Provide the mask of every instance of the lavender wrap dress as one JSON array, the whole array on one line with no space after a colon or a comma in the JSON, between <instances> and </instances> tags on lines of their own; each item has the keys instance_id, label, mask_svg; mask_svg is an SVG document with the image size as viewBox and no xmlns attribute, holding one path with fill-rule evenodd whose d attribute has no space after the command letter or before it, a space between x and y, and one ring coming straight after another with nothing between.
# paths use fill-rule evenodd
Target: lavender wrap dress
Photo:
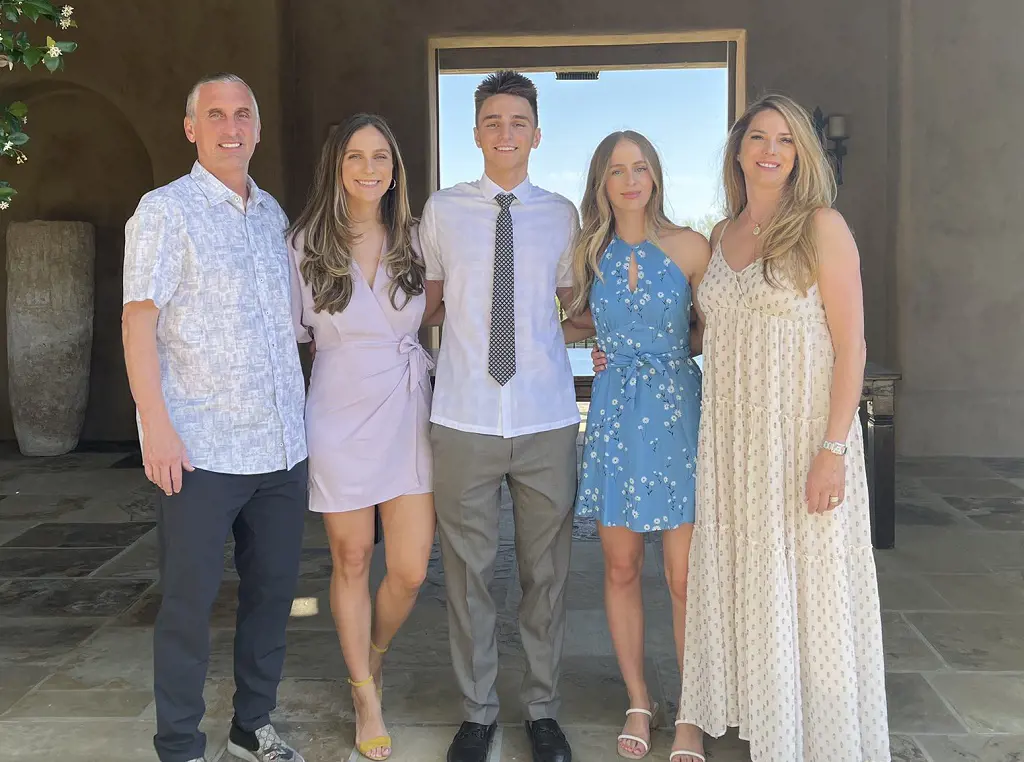
<instances>
[{"instance_id":1,"label":"lavender wrap dress","mask_svg":"<svg viewBox=\"0 0 1024 762\"><path fill-rule=\"evenodd\" d=\"M434 363L417 338L426 303L424 293L407 300L403 291L396 293L397 311L389 299L390 279L380 263L372 288L357 265L353 266L353 290L350 302L341 313L314 312L311 287L303 280L299 266L304 253L301 233L289 247L293 273L293 314L298 335L311 334L317 345L305 410L310 495L309 510L324 513L351 511L375 505L403 495L432 492L432 463L429 439L431 388L428 374Z\"/></svg>"}]
</instances>

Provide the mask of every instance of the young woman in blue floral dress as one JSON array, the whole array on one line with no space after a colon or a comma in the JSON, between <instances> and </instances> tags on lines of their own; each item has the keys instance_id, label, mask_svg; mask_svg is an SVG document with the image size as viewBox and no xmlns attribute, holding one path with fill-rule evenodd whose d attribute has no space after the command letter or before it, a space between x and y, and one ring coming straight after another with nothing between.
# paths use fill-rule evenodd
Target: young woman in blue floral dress
<instances>
[{"instance_id":1,"label":"young woman in blue floral dress","mask_svg":"<svg viewBox=\"0 0 1024 762\"><path fill-rule=\"evenodd\" d=\"M667 581L671 595L677 656L682 663L689 547L693 528L697 435L700 412L701 374L691 356L700 350L702 317L691 327L693 295L710 258L709 243L700 233L673 225L665 215L662 170L656 151L647 139L633 131L612 133L600 143L593 157L581 210L581 233L574 253L575 299L564 326L567 342L595 335L609 366L595 378L588 418L576 515L597 517L605 562L605 599L610 631L629 697L629 709L617 749L622 757L638 759L650 752L650 726L657 709L649 694L644 675L644 619L641 586L645 532L661 532Z\"/></svg>"}]
</instances>

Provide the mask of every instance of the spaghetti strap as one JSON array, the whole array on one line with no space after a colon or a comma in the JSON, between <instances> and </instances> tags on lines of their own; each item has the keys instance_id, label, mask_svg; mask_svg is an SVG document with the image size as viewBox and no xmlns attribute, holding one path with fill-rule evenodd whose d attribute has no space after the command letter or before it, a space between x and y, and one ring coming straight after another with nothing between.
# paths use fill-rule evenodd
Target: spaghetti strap
<instances>
[{"instance_id":1,"label":"spaghetti strap","mask_svg":"<svg viewBox=\"0 0 1024 762\"><path fill-rule=\"evenodd\" d=\"M715 248L719 246L724 235L729 225L733 220L727 216L724 220L724 224L718 236L717 240L712 248Z\"/></svg>"}]
</instances>

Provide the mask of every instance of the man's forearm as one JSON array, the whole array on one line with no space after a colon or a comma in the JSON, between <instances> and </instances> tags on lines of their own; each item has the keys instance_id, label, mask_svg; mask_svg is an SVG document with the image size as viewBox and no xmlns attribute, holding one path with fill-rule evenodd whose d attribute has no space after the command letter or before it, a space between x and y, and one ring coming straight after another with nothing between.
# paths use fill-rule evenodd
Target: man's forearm
<instances>
[{"instance_id":1,"label":"man's forearm","mask_svg":"<svg viewBox=\"0 0 1024 762\"><path fill-rule=\"evenodd\" d=\"M153 307L131 304L126 306L122 319L122 336L126 367L131 391L144 426L154 423L169 422L169 416L162 392L156 337L156 326L158 311Z\"/></svg>"},{"instance_id":2,"label":"man's forearm","mask_svg":"<svg viewBox=\"0 0 1024 762\"><path fill-rule=\"evenodd\" d=\"M596 329L592 326L582 326L578 325L571 319L568 318L562 321L561 326L565 343L570 344L586 340L596 335Z\"/></svg>"},{"instance_id":3,"label":"man's forearm","mask_svg":"<svg viewBox=\"0 0 1024 762\"><path fill-rule=\"evenodd\" d=\"M429 327L440 326L444 322L445 312L445 307L444 302L442 302L431 314L426 314L422 321L422 326Z\"/></svg>"}]
</instances>

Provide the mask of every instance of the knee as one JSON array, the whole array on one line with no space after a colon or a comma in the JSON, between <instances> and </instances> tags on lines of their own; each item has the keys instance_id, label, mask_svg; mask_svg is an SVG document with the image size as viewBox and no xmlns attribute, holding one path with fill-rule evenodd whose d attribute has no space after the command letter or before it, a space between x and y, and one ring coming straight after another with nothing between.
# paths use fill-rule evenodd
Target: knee
<instances>
[{"instance_id":1,"label":"knee","mask_svg":"<svg viewBox=\"0 0 1024 762\"><path fill-rule=\"evenodd\" d=\"M389 568L387 574L390 581L399 591L409 596L416 596L426 577L426 569L425 565L406 563Z\"/></svg>"},{"instance_id":2,"label":"knee","mask_svg":"<svg viewBox=\"0 0 1024 762\"><path fill-rule=\"evenodd\" d=\"M685 567L681 569L675 569L671 567L666 567L666 581L671 596L675 599L680 601L685 600L687 595L688 571Z\"/></svg>"},{"instance_id":3,"label":"knee","mask_svg":"<svg viewBox=\"0 0 1024 762\"><path fill-rule=\"evenodd\" d=\"M628 557L605 558L605 573L606 583L612 587L630 587L638 584L641 572L642 557Z\"/></svg>"},{"instance_id":4,"label":"knee","mask_svg":"<svg viewBox=\"0 0 1024 762\"><path fill-rule=\"evenodd\" d=\"M368 579L373 550L373 545L348 545L332 549L333 574L345 581L360 581Z\"/></svg>"}]
</instances>

